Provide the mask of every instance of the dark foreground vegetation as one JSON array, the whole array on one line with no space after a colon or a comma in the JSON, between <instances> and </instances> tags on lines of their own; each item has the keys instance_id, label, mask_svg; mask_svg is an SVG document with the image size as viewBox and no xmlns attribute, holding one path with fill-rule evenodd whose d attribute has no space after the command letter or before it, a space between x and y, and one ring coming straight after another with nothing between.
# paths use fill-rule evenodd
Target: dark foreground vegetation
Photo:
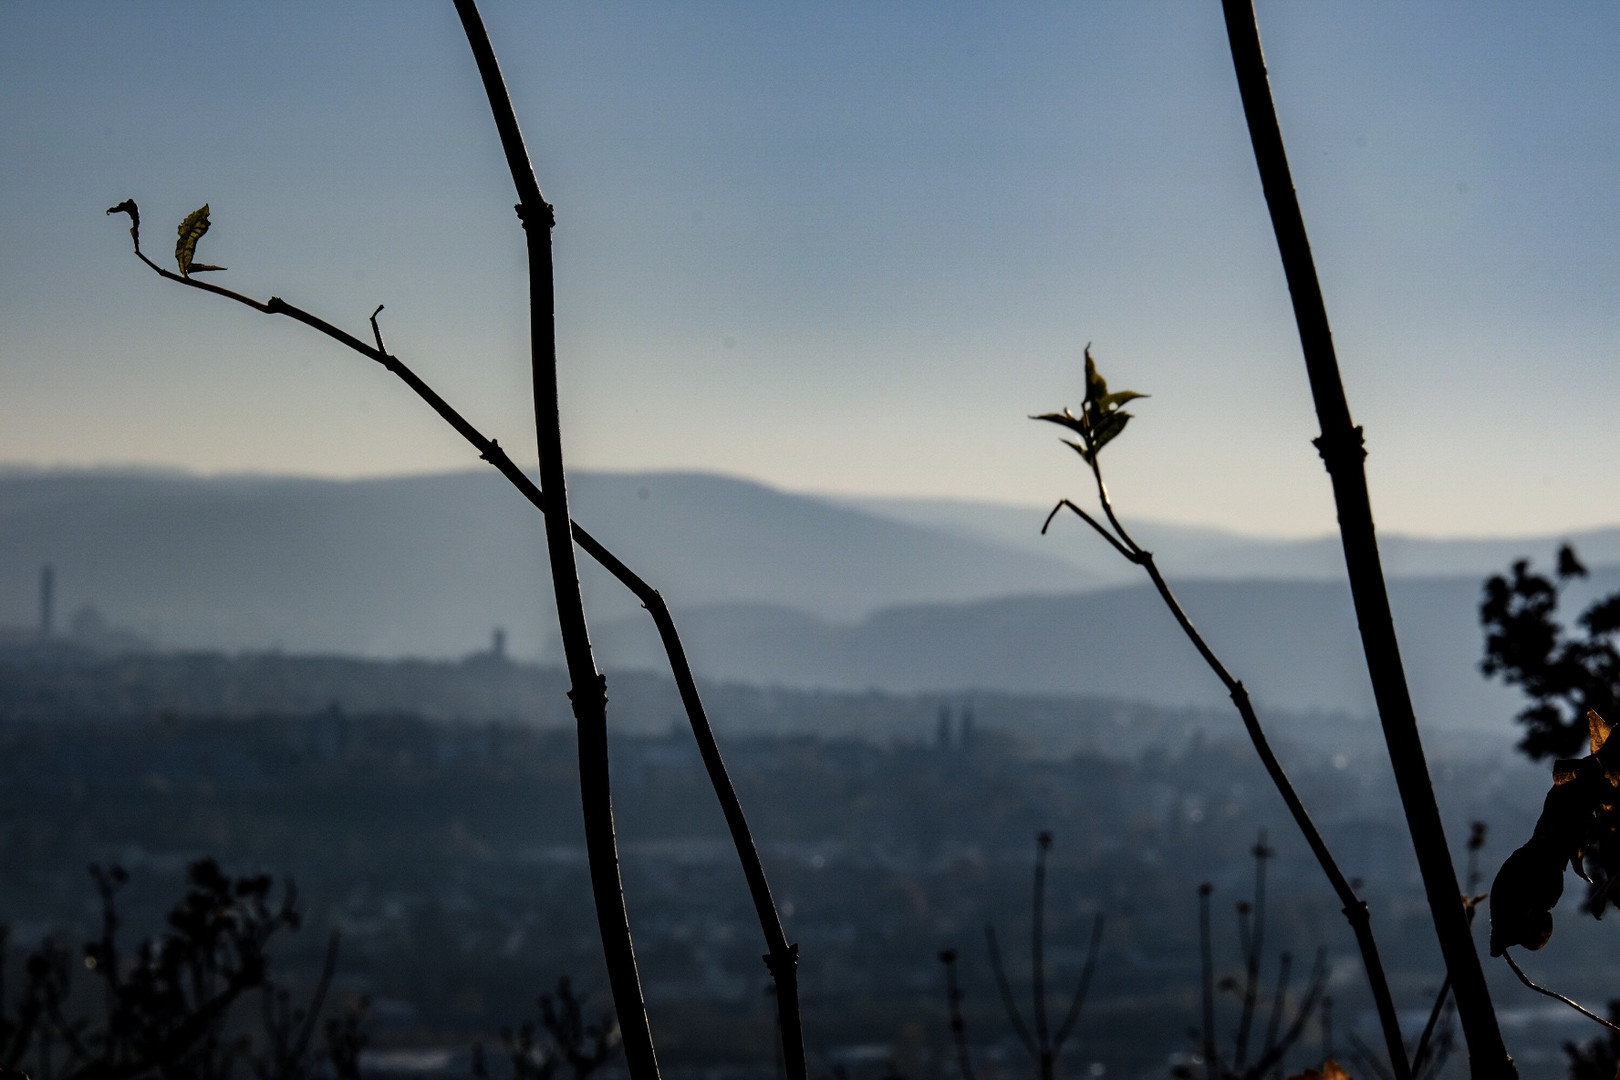
<instances>
[{"instance_id":1,"label":"dark foreground vegetation","mask_svg":"<svg viewBox=\"0 0 1620 1080\"><path fill-rule=\"evenodd\" d=\"M1200 1022L1199 882L1213 882L1215 964L1242 974L1231 906L1250 897L1254 836L1271 827L1266 949L1293 952L1301 987L1316 949L1325 949L1336 1041L1377 1038L1351 936L1302 844L1286 833L1283 807L1229 717L1082 700L988 697L981 701L728 689L716 695L731 768L749 805L785 919L802 948L802 989L812 1073L954 1075L940 951L958 948L967 1029L980 1074L1025 1068L983 952L983 925L998 926L1012 983L1028 986L1029 868L1036 833L1052 832L1044 920L1051 983L1070 988L1084 964L1096 914L1108 923L1086 1008L1064 1046L1064 1075L1161 1076L1200 1048L1186 1033ZM484 1040L493 1076L506 1066L497 1034L564 973L605 1007L601 954L586 886L571 728L484 720L472 722L333 707L256 714L244 697L209 713L190 713L157 688L184 667L202 673L190 694L302 675L305 663L348 673L323 685L340 702L394 683L444 702L468 666L191 656L109 659L9 659L7 700L27 700L26 719L0 715L0 896L14 960L49 937L73 948L97 935L101 910L87 864L127 870L119 901L130 937L158 932L195 859L212 854L228 874L291 874L301 897L302 928L277 935L270 969L296 1003L313 995L332 927L344 932L327 1008L335 1017L366 997L367 1060L377 1069L413 1065L466 1074L474 1041ZM621 710L640 735L619 739L612 750L628 903L638 925L645 988L668 1069L770 1076L773 1012L741 877L672 692L649 679ZM1271 718L1349 873L1366 876L1401 1000L1432 1001L1438 959L1398 807L1365 756L1322 717ZM1529 822L1538 799L1536 770L1456 745L1436 753L1440 797L1460 843L1470 819ZM1527 1076L1562 1073L1557 1038L1588 1033L1565 1023L1520 1049ZM120 686L149 700L99 721L82 703ZM1290 1067L1321 1061L1321 1033L1313 1024ZM1575 988L1605 985L1576 958L1569 967Z\"/></svg>"}]
</instances>

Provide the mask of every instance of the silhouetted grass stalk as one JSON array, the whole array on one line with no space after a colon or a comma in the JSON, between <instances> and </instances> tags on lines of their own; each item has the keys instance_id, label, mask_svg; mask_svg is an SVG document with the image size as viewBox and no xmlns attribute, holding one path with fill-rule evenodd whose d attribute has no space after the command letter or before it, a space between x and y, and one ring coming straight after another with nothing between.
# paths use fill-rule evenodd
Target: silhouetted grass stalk
<instances>
[{"instance_id":1,"label":"silhouetted grass stalk","mask_svg":"<svg viewBox=\"0 0 1620 1080\"><path fill-rule=\"evenodd\" d=\"M1275 854L1265 845L1263 833L1252 851L1256 861L1254 901L1237 905L1239 940L1245 971L1240 990L1241 1009L1230 1061L1222 1059L1215 1034L1217 989L1240 989L1236 980L1216 980L1211 935L1211 898L1214 887L1206 882L1199 887L1199 937L1202 992L1202 1027L1197 1033L1206 1080L1262 1080L1278 1071L1285 1056L1301 1039L1312 1015L1321 1010L1326 1025L1326 1000L1321 996L1327 980L1326 953L1319 949L1312 974L1293 1017L1284 1023L1293 962L1290 953L1280 953L1276 986L1263 1039L1254 1062L1247 1060L1259 1005L1265 910L1265 861ZM1181 1078L1192 1076L1191 1068L1179 1067L1172 1074Z\"/></svg>"},{"instance_id":2,"label":"silhouetted grass stalk","mask_svg":"<svg viewBox=\"0 0 1620 1080\"><path fill-rule=\"evenodd\" d=\"M1037 1066L1040 1080L1054 1080L1057 1060L1081 1014L1096 967L1105 920L1100 912L1095 919L1085 962L1068 1011L1055 1032L1051 1031L1047 1014L1044 939L1044 916L1047 860L1053 839L1049 831L1038 834L1033 890L1031 948L1032 972L1031 982L1033 1033L1023 1019L1011 989L1002 960L994 925L985 925L988 953L999 994L1013 1029ZM953 1032L962 1035L958 1026L960 993L955 987L954 954L952 950L949 960L942 954L948 973L948 995L953 1013ZM964 1042L958 1049L964 1063L967 1059Z\"/></svg>"},{"instance_id":3,"label":"silhouetted grass stalk","mask_svg":"<svg viewBox=\"0 0 1620 1080\"><path fill-rule=\"evenodd\" d=\"M1222 0L1235 73L1262 183L1292 301L1311 389L1322 431L1315 443L1331 478L1351 590L1373 690L1444 960L1452 983L1474 1077L1502 1080L1518 1075L1504 1044L1472 936L1432 787L1399 652L1381 566L1365 474L1363 430L1353 424L1343 388L1320 285L1292 180L1269 86L1252 0Z\"/></svg>"},{"instance_id":4,"label":"silhouetted grass stalk","mask_svg":"<svg viewBox=\"0 0 1620 1080\"><path fill-rule=\"evenodd\" d=\"M976 1080L966 1037L966 1024L961 1007L964 995L960 988L957 972L958 955L955 949L948 949L941 952L939 957L946 970L946 996L949 1024L958 1067L962 1080Z\"/></svg>"}]
</instances>

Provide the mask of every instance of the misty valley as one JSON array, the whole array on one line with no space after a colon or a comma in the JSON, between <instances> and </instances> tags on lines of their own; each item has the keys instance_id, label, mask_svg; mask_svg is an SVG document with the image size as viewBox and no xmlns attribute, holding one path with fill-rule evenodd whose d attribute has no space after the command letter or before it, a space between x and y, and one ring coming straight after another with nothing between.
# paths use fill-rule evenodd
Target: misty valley
<instances>
[{"instance_id":1,"label":"misty valley","mask_svg":"<svg viewBox=\"0 0 1620 1080\"><path fill-rule=\"evenodd\" d=\"M371 1068L464 1072L473 1042L489 1042L561 974L606 1003L578 817L578 779L560 672L479 654L462 661L402 662L257 654L102 654L67 644L6 650L0 664L0 901L15 953L50 935L74 945L93 936L97 913L86 864L125 867L124 918L130 934L156 933L192 859L211 854L230 872L263 871L295 879L306 924L276 943L274 969L305 992L319 970L328 927L344 931L332 993L338 1003L368 996ZM1066 1075L1158 1076L1198 1050L1186 1033L1199 1013L1198 884L1213 883L1215 958L1225 973L1242 971L1235 904L1253 900L1253 847L1262 829L1278 855L1268 868L1267 964L1289 951L1300 969L1325 949L1334 1040L1376 1037L1348 930L1229 714L1078 697L768 690L733 684L714 687L712 711L801 959L804 1018L817 1074L943 1076L953 1068L940 951L958 950L968 1039L988 1070L1023 1068L986 959L984 925L997 926L1017 994L1026 995L1035 836L1053 834L1045 934L1053 992L1063 1002L1083 962L1092 917L1107 916L1093 988L1062 1064ZM772 1013L753 915L670 682L630 673L609 681L619 724L612 752L627 899L641 947L646 995L672 1075L771 1076ZM1431 1001L1440 967L1402 819L1363 719L1275 715L1292 771L1347 865L1361 875L1402 1002ZM1434 746L1432 767L1459 846L1475 819L1505 830L1484 852L1492 867L1538 804L1543 775L1522 761L1454 737ZM1585 1037L1574 1015L1519 1008L1519 1061L1529 1075L1557 1073L1560 1039ZM1608 969L1600 952L1561 968L1561 984L1604 994ZM1322 1033L1313 1029L1295 1058L1319 1054Z\"/></svg>"}]
</instances>

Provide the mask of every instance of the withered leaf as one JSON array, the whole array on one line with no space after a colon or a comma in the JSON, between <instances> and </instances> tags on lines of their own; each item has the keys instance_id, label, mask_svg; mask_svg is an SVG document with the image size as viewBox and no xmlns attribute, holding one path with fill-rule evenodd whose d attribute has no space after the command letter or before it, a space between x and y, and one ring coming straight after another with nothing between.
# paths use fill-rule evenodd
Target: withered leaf
<instances>
[{"instance_id":1,"label":"withered leaf","mask_svg":"<svg viewBox=\"0 0 1620 1080\"><path fill-rule=\"evenodd\" d=\"M1351 1080L1349 1074L1335 1059L1329 1058L1323 1064L1320 1070L1314 1069L1307 1069L1289 1077L1289 1080Z\"/></svg>"},{"instance_id":2,"label":"withered leaf","mask_svg":"<svg viewBox=\"0 0 1620 1080\"><path fill-rule=\"evenodd\" d=\"M177 230L178 236L175 252L176 260L182 276L189 277L192 272L224 270L224 267L194 262L196 244L208 232L210 225L210 207L205 203L201 208L191 213L182 221Z\"/></svg>"},{"instance_id":3,"label":"withered leaf","mask_svg":"<svg viewBox=\"0 0 1620 1080\"><path fill-rule=\"evenodd\" d=\"M1530 839L1506 859L1491 888L1491 955L1517 944L1533 950L1545 945L1553 930L1552 912L1562 892L1566 866L1595 888L1589 906L1595 915L1616 895L1615 882L1620 843L1620 740L1610 740L1611 728L1597 712L1588 709L1589 744L1592 752L1586 758L1558 760L1553 767L1553 781Z\"/></svg>"}]
</instances>

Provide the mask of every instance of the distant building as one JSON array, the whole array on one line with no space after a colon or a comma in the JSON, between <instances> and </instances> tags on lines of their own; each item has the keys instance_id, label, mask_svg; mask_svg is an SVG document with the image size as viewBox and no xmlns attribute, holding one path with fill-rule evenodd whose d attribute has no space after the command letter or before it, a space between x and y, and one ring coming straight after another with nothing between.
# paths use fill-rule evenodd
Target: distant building
<instances>
[{"instance_id":1,"label":"distant building","mask_svg":"<svg viewBox=\"0 0 1620 1080\"><path fill-rule=\"evenodd\" d=\"M39 636L42 641L52 640L54 627L55 576L53 564L46 564L42 567L40 580L39 621Z\"/></svg>"}]
</instances>

